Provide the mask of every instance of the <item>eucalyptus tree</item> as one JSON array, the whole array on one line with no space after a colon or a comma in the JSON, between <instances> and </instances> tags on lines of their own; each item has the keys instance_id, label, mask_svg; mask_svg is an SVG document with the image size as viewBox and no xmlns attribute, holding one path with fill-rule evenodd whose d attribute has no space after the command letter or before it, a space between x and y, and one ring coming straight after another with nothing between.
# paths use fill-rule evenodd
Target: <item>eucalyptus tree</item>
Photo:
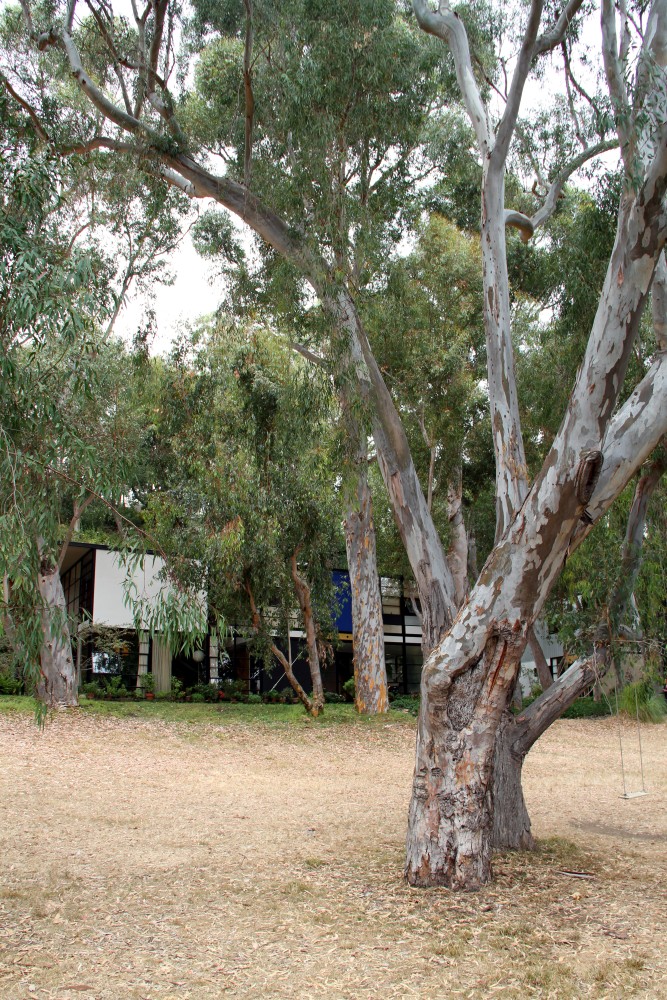
<instances>
[{"instance_id":1,"label":"eucalyptus tree","mask_svg":"<svg viewBox=\"0 0 667 1000\"><path fill-rule=\"evenodd\" d=\"M336 474L330 455L333 444L332 402L327 380L292 352L288 343L258 325L242 328L218 320L195 350L178 351L166 371L156 432L162 454L160 482L149 495L145 513L153 535L160 540L174 570L185 583L205 579L209 603L240 634L246 636L255 655L280 664L297 697L311 715L320 715L325 705L320 661L334 639L336 599L332 574L342 543L335 486ZM296 677L290 644L285 652L278 639L298 627L303 631L312 691L308 693Z\"/></svg>"},{"instance_id":2,"label":"eucalyptus tree","mask_svg":"<svg viewBox=\"0 0 667 1000\"><path fill-rule=\"evenodd\" d=\"M273 209L273 188L256 193L253 164L257 100L252 76L253 7L249 5L243 54L210 66L213 76L229 71L243 97L232 120L244 120L244 158L219 175L188 135L169 85L176 8L167 0L137 10L132 28L100 7L99 48L90 57L76 19L76 0L42 13L24 0L25 47L36 47L64 81L69 73L75 82L79 147L133 155L194 198L211 198L237 215L286 262L278 274L309 284L336 333L333 344L350 382L368 402L378 460L419 590L424 629L432 650L423 672L416 766L409 822L406 875L413 884L473 889L490 878L494 750L527 636L568 556L612 503L666 431L664 352L658 350L647 373L623 403L620 395L639 321L667 233L664 193L667 159L665 136L665 0L655 0L647 11L615 12L609 0L603 1L601 31L609 114L583 116L578 109L571 68L581 2L572 0L555 16L537 0L515 12L520 48L512 65L473 60L466 25L443 1L436 12L420 0L413 3L421 27L446 43L481 162L483 295L491 427L496 461L496 542L464 606L458 611L452 574L420 485L400 415L373 354L356 306L354 285L336 263L336 240L309 240L309 234L329 233L326 220L313 213L305 226ZM532 484L529 480L515 383L505 225L516 226L528 240L555 208L568 176L613 142L621 149L624 173L615 242L585 354L557 436ZM506 209L505 174L510 152L525 143L526 127L518 118L528 74L547 54L566 45L566 103L572 103L573 134L584 141L565 157L530 155L540 173L529 215L524 202ZM393 4L379 1L354 7L368 23L347 55L361 69L361 55L397 23ZM302 63L320 39L333 52L330 7L318 8ZM273 176L295 178L301 161L292 151L289 128ZM280 32L260 50L279 66L293 34ZM296 101L299 118L313 111L314 131L320 121L318 91L311 88L311 102ZM500 112L488 94L506 72L509 83ZM400 62L389 47L382 67L389 73ZM315 205L322 178L313 175L311 192ZM393 188L397 177L391 172L378 189ZM358 85L362 91L380 78L370 75ZM224 30L211 26L212 41L221 41ZM217 137L218 152L228 147L227 135ZM38 119L43 109L29 105ZM296 10L303 18L312 7Z\"/></svg>"},{"instance_id":3,"label":"eucalyptus tree","mask_svg":"<svg viewBox=\"0 0 667 1000\"><path fill-rule=\"evenodd\" d=\"M28 113L3 92L0 101L2 199L0 203L1 303L0 314L2 511L0 534L3 623L27 682L46 706L71 706L78 701L65 598L59 572L81 515L95 499L116 503L126 484L132 436L125 425L128 415L120 400L127 378L123 350L109 339L114 320L133 278L162 268L152 254L144 209L124 212L123 233L135 242L130 258L112 257L113 242L102 245L94 233L97 220L89 205L97 181L97 201L103 204L101 178L84 181L46 140ZM132 207L126 196L120 209ZM170 239L178 232L174 221Z\"/></svg>"}]
</instances>

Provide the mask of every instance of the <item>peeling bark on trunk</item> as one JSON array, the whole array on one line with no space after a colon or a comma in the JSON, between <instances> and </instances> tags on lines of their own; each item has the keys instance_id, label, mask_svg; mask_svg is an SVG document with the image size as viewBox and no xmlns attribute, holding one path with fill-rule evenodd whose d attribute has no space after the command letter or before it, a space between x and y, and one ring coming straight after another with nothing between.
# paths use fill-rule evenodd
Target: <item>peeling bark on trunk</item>
<instances>
[{"instance_id":1,"label":"peeling bark on trunk","mask_svg":"<svg viewBox=\"0 0 667 1000\"><path fill-rule=\"evenodd\" d=\"M349 506L344 524L351 593L355 692L355 705L361 714L379 714L388 711L388 692L384 648L384 633L381 596L377 565L371 494L368 486L367 469L364 449L364 461L358 468L355 504Z\"/></svg>"},{"instance_id":2,"label":"peeling bark on trunk","mask_svg":"<svg viewBox=\"0 0 667 1000\"><path fill-rule=\"evenodd\" d=\"M543 686L543 694L515 719L508 714L501 727L496 748L496 769L494 781L494 848L523 849L530 846L530 824L521 787L521 769L526 755L542 734L578 698L600 678L614 658L610 655L608 645L612 636L616 635L624 620L641 563L644 532L649 501L667 468L667 455L661 453L648 467L637 483L633 503L629 514L618 581L610 596L608 620L601 623L598 638L601 644L593 656L577 661L547 687Z\"/></svg>"},{"instance_id":3,"label":"peeling bark on trunk","mask_svg":"<svg viewBox=\"0 0 667 1000\"><path fill-rule=\"evenodd\" d=\"M306 580L299 574L297 564L298 548L291 557L290 566L296 594L303 617L306 636L307 655L312 685L311 714L316 717L324 711L324 691L322 682L317 635L312 608L310 588Z\"/></svg>"},{"instance_id":4,"label":"peeling bark on trunk","mask_svg":"<svg viewBox=\"0 0 667 1000\"><path fill-rule=\"evenodd\" d=\"M76 707L78 703L75 665L73 660L66 602L58 567L48 563L43 563L38 578L38 585L43 604L41 615L43 642L42 641L40 676L36 690L37 698L50 708L63 708Z\"/></svg>"},{"instance_id":5,"label":"peeling bark on trunk","mask_svg":"<svg viewBox=\"0 0 667 1000\"><path fill-rule=\"evenodd\" d=\"M495 754L493 848L504 850L525 850L534 848L529 815L525 803L521 781L523 763L527 754L536 741L593 682L603 668L603 657L598 655L576 661L537 699L523 712L514 718L509 712L504 715L499 729Z\"/></svg>"},{"instance_id":6,"label":"peeling bark on trunk","mask_svg":"<svg viewBox=\"0 0 667 1000\"><path fill-rule=\"evenodd\" d=\"M441 688L430 662L425 666L417 741L417 757L408 825L406 879L416 886L444 885L450 888L469 891L479 889L491 876L493 810L492 789L496 730L514 678L522 644L520 635L505 631L490 637L477 661Z\"/></svg>"}]
</instances>

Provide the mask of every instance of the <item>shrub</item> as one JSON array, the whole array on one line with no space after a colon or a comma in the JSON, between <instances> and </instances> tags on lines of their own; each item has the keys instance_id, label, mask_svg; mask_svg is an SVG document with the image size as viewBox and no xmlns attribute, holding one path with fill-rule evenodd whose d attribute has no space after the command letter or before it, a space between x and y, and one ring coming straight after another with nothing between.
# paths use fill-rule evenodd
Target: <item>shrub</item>
<instances>
[{"instance_id":1,"label":"shrub","mask_svg":"<svg viewBox=\"0 0 667 1000\"><path fill-rule=\"evenodd\" d=\"M345 696L332 691L324 691L324 698L326 703L334 704L339 703L344 703L346 700Z\"/></svg>"},{"instance_id":2,"label":"shrub","mask_svg":"<svg viewBox=\"0 0 667 1000\"><path fill-rule=\"evenodd\" d=\"M82 684L80 689L82 693L86 695L87 697L98 698L103 696L103 688L97 681L93 681Z\"/></svg>"},{"instance_id":3,"label":"shrub","mask_svg":"<svg viewBox=\"0 0 667 1000\"><path fill-rule=\"evenodd\" d=\"M124 685L120 676L114 676L107 681L104 689L104 693L107 698L118 699L127 698L129 694L128 690Z\"/></svg>"},{"instance_id":4,"label":"shrub","mask_svg":"<svg viewBox=\"0 0 667 1000\"><path fill-rule=\"evenodd\" d=\"M418 695L398 695L392 700L391 707L393 710L406 711L415 716L418 715L419 710L420 700Z\"/></svg>"},{"instance_id":5,"label":"shrub","mask_svg":"<svg viewBox=\"0 0 667 1000\"><path fill-rule=\"evenodd\" d=\"M354 677L350 677L342 686L345 697L347 701L354 701L356 696L355 688L355 684Z\"/></svg>"},{"instance_id":6,"label":"shrub","mask_svg":"<svg viewBox=\"0 0 667 1000\"><path fill-rule=\"evenodd\" d=\"M603 698L596 702L592 697L583 697L578 699L563 713L562 717L570 719L583 718L601 717L610 715L612 712L606 699Z\"/></svg>"},{"instance_id":7,"label":"shrub","mask_svg":"<svg viewBox=\"0 0 667 1000\"><path fill-rule=\"evenodd\" d=\"M218 688L213 684L200 683L188 689L187 690L187 695L190 696L190 700L213 702L218 700ZM201 698L195 699L194 695L201 695Z\"/></svg>"},{"instance_id":8,"label":"shrub","mask_svg":"<svg viewBox=\"0 0 667 1000\"><path fill-rule=\"evenodd\" d=\"M20 695L23 691L23 685L21 681L13 677L5 675L0 675L0 695Z\"/></svg>"},{"instance_id":9,"label":"shrub","mask_svg":"<svg viewBox=\"0 0 667 1000\"><path fill-rule=\"evenodd\" d=\"M194 692L190 697L191 702L196 703L204 703L206 699L203 693L198 692Z\"/></svg>"},{"instance_id":10,"label":"shrub","mask_svg":"<svg viewBox=\"0 0 667 1000\"><path fill-rule=\"evenodd\" d=\"M249 704L255 704L262 703L262 697L258 694L253 692L249 692L246 697L246 702Z\"/></svg>"},{"instance_id":11,"label":"shrub","mask_svg":"<svg viewBox=\"0 0 667 1000\"><path fill-rule=\"evenodd\" d=\"M620 693L618 699L619 712L636 719L638 713L640 721L655 723L663 721L667 714L667 703L664 698L656 694L650 681L643 680L627 685Z\"/></svg>"},{"instance_id":12,"label":"shrub","mask_svg":"<svg viewBox=\"0 0 667 1000\"><path fill-rule=\"evenodd\" d=\"M244 681L239 680L223 680L218 688L229 700L239 700L246 694Z\"/></svg>"},{"instance_id":13,"label":"shrub","mask_svg":"<svg viewBox=\"0 0 667 1000\"><path fill-rule=\"evenodd\" d=\"M150 693L154 692L154 683L155 685L154 677L152 673L147 673L140 676L140 686L145 693Z\"/></svg>"}]
</instances>

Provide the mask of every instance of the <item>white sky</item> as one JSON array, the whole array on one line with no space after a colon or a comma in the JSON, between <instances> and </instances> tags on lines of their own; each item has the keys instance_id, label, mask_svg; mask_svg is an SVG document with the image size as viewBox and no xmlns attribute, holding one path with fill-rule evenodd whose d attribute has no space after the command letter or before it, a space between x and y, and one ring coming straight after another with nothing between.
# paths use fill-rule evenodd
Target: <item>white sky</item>
<instances>
[{"instance_id":1,"label":"white sky","mask_svg":"<svg viewBox=\"0 0 667 1000\"><path fill-rule=\"evenodd\" d=\"M166 353L185 323L214 311L223 297L224 291L219 278L211 283L211 265L196 253L189 233L170 259L170 267L175 276L174 284L170 286L157 285L154 301L150 302L146 296L131 290L126 303L116 322L116 332L125 339L131 340L140 324L147 306L152 305L156 313L157 334L150 346L151 353L158 354Z\"/></svg>"}]
</instances>

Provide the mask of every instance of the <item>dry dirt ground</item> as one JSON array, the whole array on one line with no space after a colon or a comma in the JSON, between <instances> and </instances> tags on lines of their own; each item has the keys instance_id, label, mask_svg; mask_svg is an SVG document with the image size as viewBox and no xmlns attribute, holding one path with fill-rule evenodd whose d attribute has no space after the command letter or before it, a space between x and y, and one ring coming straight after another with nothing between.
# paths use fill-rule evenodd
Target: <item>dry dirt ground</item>
<instances>
[{"instance_id":1,"label":"dry dirt ground","mask_svg":"<svg viewBox=\"0 0 667 1000\"><path fill-rule=\"evenodd\" d=\"M554 726L529 756L525 774L528 803L542 848L534 855L501 855L495 861L495 881L483 892L465 896L442 890L410 890L400 878L414 736L412 724L338 728L189 725L79 715L58 718L41 734L29 717L0 715L0 997L4 1000L135 1000L197 1000L207 998L492 998L667 997L667 725L642 727L647 797L621 800L618 735L614 720L564 721ZM623 728L627 764L636 765L637 732L627 722Z\"/></svg>"}]
</instances>

